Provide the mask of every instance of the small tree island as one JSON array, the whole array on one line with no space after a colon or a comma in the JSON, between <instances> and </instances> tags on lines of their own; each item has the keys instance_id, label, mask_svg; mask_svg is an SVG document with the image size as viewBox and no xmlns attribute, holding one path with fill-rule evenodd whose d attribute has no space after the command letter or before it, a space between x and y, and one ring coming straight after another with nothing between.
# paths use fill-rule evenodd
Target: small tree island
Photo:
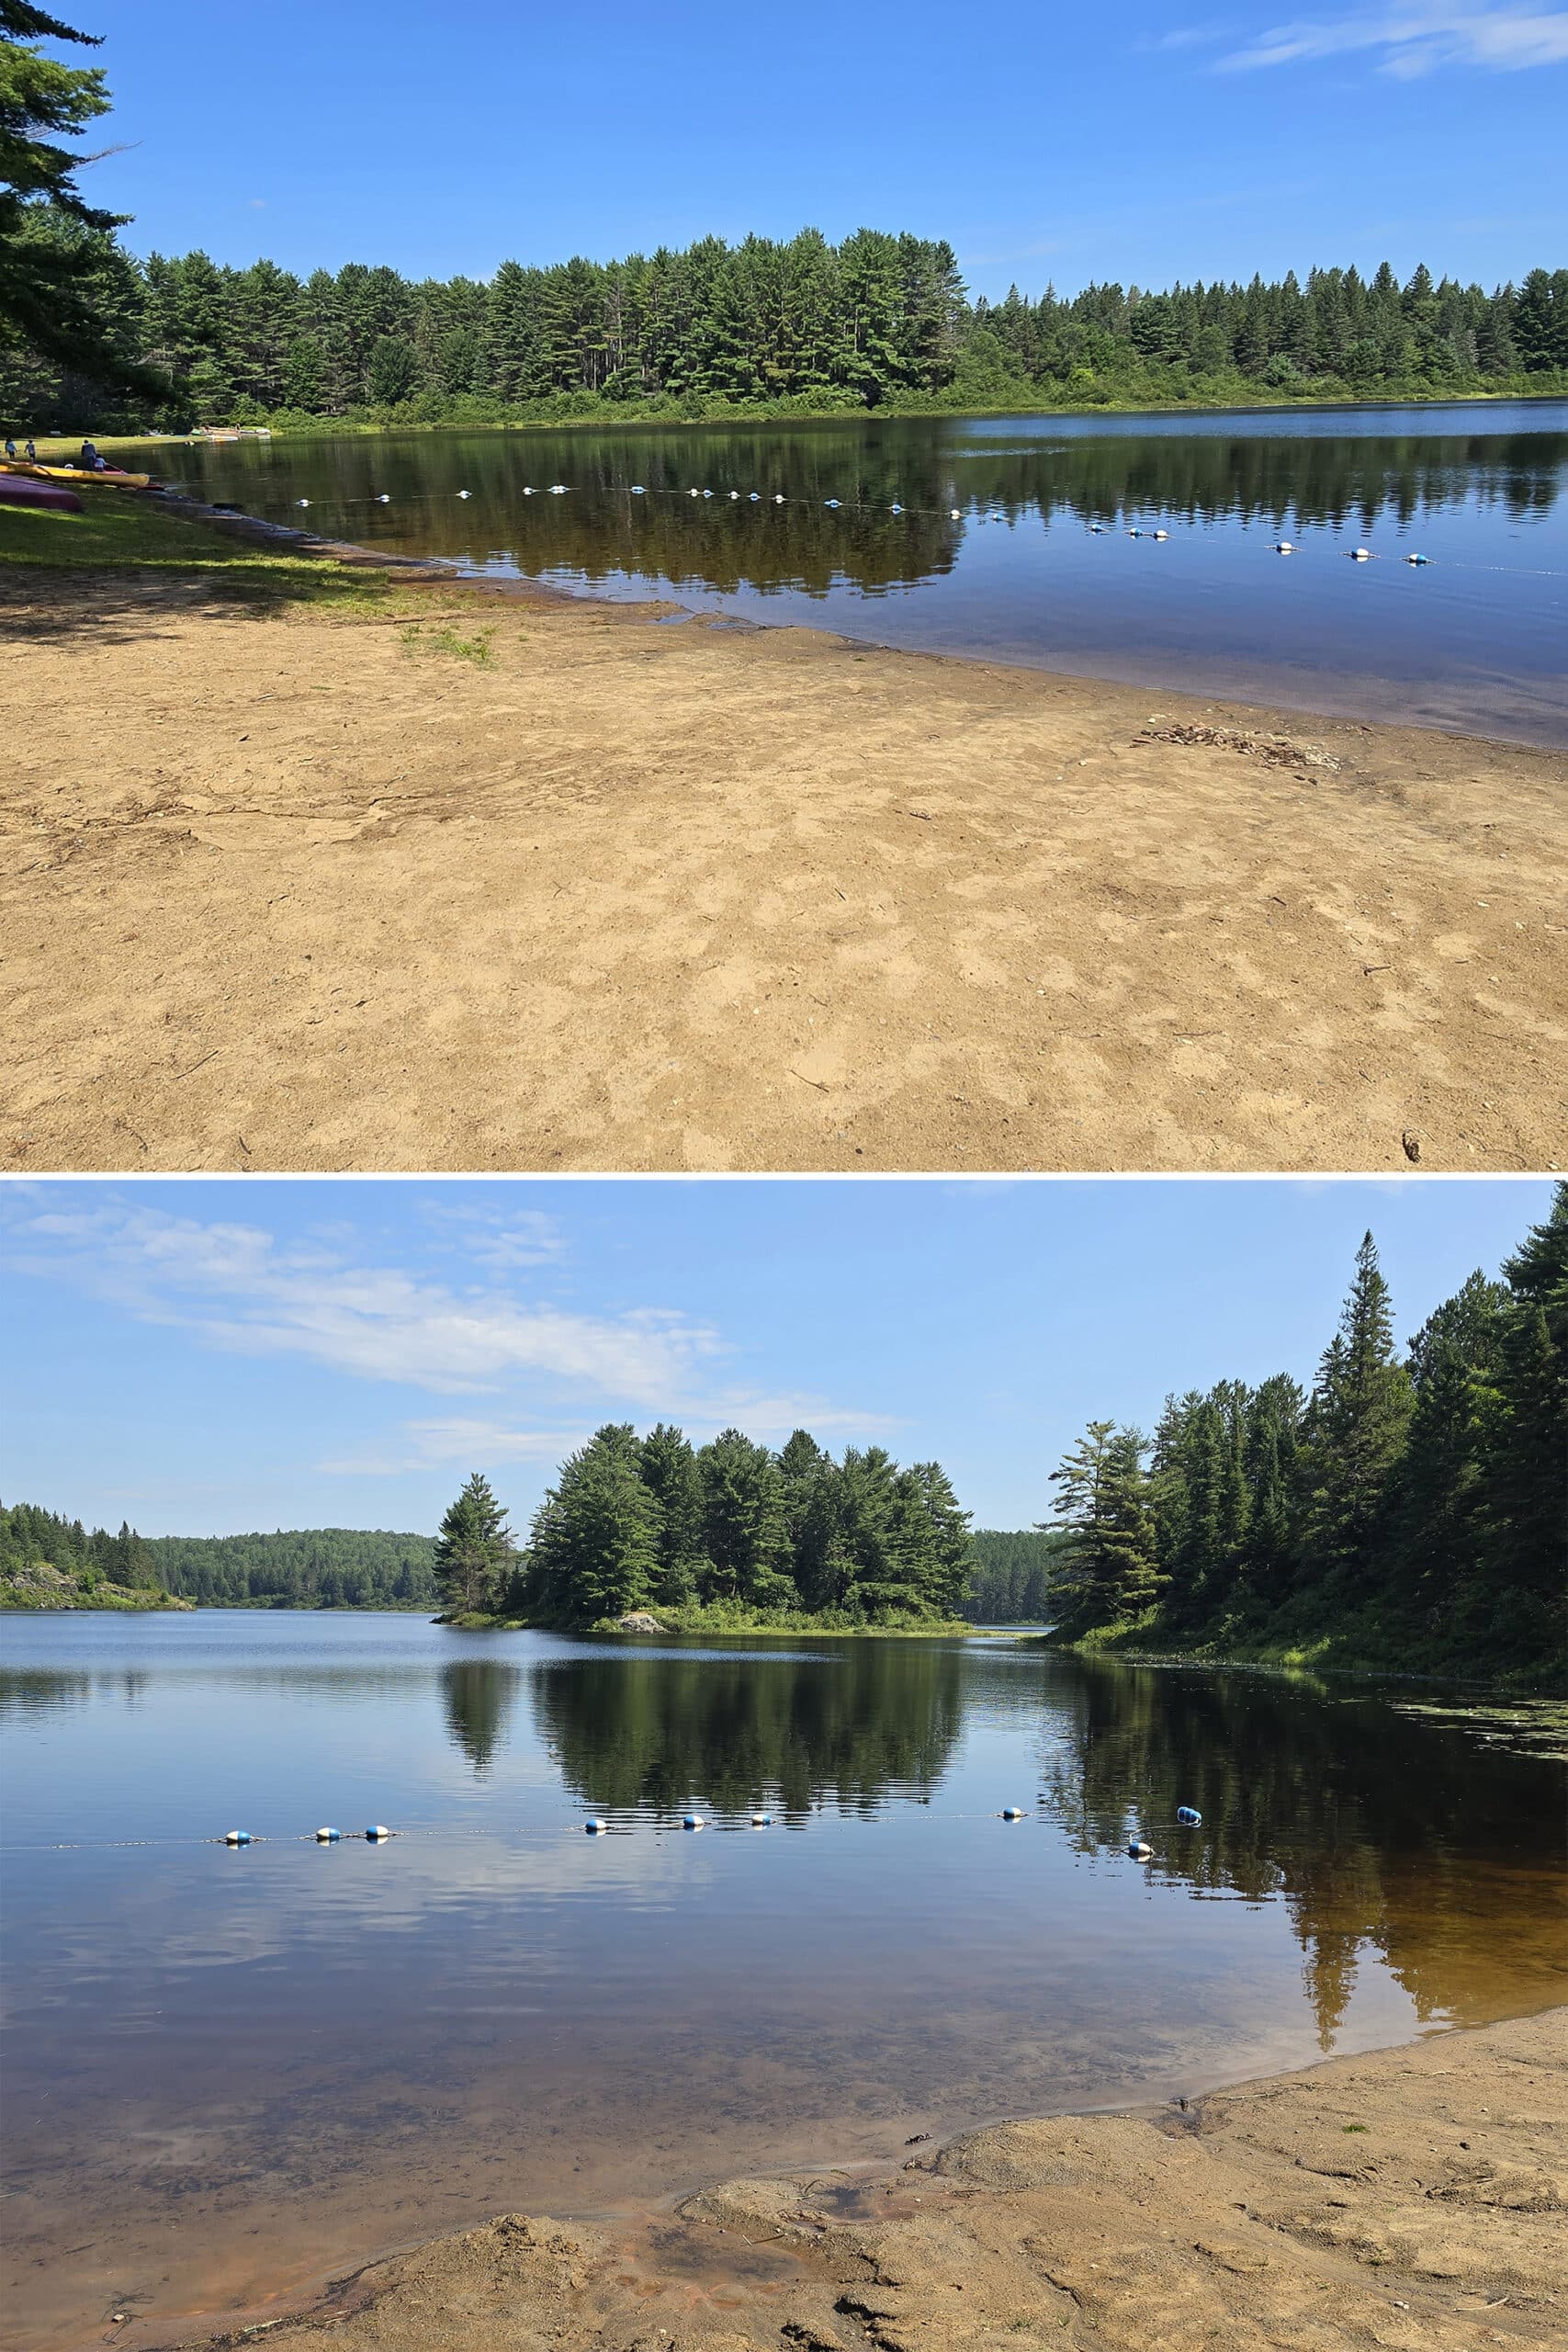
<instances>
[{"instance_id":1,"label":"small tree island","mask_svg":"<svg viewBox=\"0 0 1568 2352\"><path fill-rule=\"evenodd\" d=\"M569 1630L612 1627L642 1611L670 1629L730 1631L808 1624L832 1631L956 1629L973 1564L970 1521L940 1463L900 1467L883 1447L848 1448L839 1461L799 1429L777 1453L730 1428L699 1449L677 1428L661 1422L642 1438L630 1424L608 1424L563 1463L520 1549L488 1481L476 1472L445 1515L434 1558L451 1623L526 1625Z\"/></svg>"}]
</instances>

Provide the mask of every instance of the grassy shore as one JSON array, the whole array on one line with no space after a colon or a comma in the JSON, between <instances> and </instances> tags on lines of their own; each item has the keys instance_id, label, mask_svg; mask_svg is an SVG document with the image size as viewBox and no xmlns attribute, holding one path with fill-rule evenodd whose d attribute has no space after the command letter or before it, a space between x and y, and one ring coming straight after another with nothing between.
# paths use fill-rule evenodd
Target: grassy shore
<instances>
[{"instance_id":1,"label":"grassy shore","mask_svg":"<svg viewBox=\"0 0 1568 2352\"><path fill-rule=\"evenodd\" d=\"M1068 1623L1038 1638L1046 1645L1135 1662L1190 1662L1268 1668L1293 1672L1387 1676L1465 1683L1501 1697L1560 1699L1564 1688L1563 1661L1545 1650L1517 1645L1500 1653L1483 1627L1436 1626L1389 1610L1359 1609L1348 1599L1330 1612L1315 1608L1248 1616L1245 1612L1197 1631L1172 1623L1156 1608L1124 1623L1081 1627Z\"/></svg>"},{"instance_id":2,"label":"grassy shore","mask_svg":"<svg viewBox=\"0 0 1568 2352\"><path fill-rule=\"evenodd\" d=\"M54 1611L107 1611L123 1612L193 1610L195 1603L157 1588L125 1588L104 1577L88 1577L39 1562L30 1569L0 1577L0 1611L39 1612Z\"/></svg>"},{"instance_id":3,"label":"grassy shore","mask_svg":"<svg viewBox=\"0 0 1568 2352\"><path fill-rule=\"evenodd\" d=\"M915 1620L866 1623L798 1611L760 1615L724 1607L653 1610L660 1634L686 1637L699 1635L789 1640L811 1634L839 1638L942 1637L972 1634L976 1630L964 1620ZM525 1617L461 1611L435 1620L465 1631L539 1631L576 1633L590 1636L624 1634L629 1638L651 1635L654 1628L626 1629L613 1617L584 1626L548 1626Z\"/></svg>"},{"instance_id":4,"label":"grassy shore","mask_svg":"<svg viewBox=\"0 0 1568 2352\"><path fill-rule=\"evenodd\" d=\"M266 604L301 602L354 608L377 601L385 586L386 572L333 563L287 546L269 547L238 526L217 525L142 492L104 487L85 489L81 514L0 504L0 564L57 571L179 575L207 583L222 594Z\"/></svg>"},{"instance_id":5,"label":"grassy shore","mask_svg":"<svg viewBox=\"0 0 1568 2352\"><path fill-rule=\"evenodd\" d=\"M1556 383L1543 389L1438 390L1303 394L1269 386L1231 383L1194 389L1187 397L1121 391L1089 401L1020 398L995 405L912 401L876 411L861 406L801 408L765 403L712 403L697 413L607 402L587 413L558 414L450 414L435 419L389 413L328 416L288 413L266 421L265 429L276 439L489 431L551 433L604 429L679 430L762 424L800 427L852 423L1122 415L1404 409L1562 401L1565 387ZM186 447L194 436L178 433L105 431L91 435L101 455ZM82 434L36 436L39 463L73 463L81 450Z\"/></svg>"}]
</instances>

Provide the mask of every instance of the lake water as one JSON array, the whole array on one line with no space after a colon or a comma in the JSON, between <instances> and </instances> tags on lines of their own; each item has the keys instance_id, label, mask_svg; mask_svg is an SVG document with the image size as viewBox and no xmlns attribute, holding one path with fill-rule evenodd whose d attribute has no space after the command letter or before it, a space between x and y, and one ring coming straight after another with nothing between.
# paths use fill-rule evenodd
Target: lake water
<instances>
[{"instance_id":1,"label":"lake water","mask_svg":"<svg viewBox=\"0 0 1568 2352\"><path fill-rule=\"evenodd\" d=\"M1562 1769L1363 1685L1089 1664L999 1641L805 1641L761 1649L460 1634L404 1615L10 1616L1 1623L8 2341L33 2348L99 2340L111 2311L139 2315L117 2341L152 2345L198 2315L227 2324L387 2248L504 2210L626 2212L741 2169L897 2162L908 2138L1013 2114L1166 2098L1443 2025L1523 2012L1564 1997ZM1134 1828L1156 1849L1148 1866L1123 1852ZM375 1847L350 1834L375 1821L398 1834ZM241 1851L214 1841L242 1825L257 1841Z\"/></svg>"},{"instance_id":2,"label":"lake water","mask_svg":"<svg viewBox=\"0 0 1568 2352\"><path fill-rule=\"evenodd\" d=\"M1568 402L1551 401L1292 413L824 422L782 425L427 433L172 448L164 463L204 495L380 548L442 556L484 576L521 577L604 597L672 597L689 611L827 628L863 640L1335 713L1568 745ZM1375 560L1347 560L1363 543Z\"/></svg>"}]
</instances>

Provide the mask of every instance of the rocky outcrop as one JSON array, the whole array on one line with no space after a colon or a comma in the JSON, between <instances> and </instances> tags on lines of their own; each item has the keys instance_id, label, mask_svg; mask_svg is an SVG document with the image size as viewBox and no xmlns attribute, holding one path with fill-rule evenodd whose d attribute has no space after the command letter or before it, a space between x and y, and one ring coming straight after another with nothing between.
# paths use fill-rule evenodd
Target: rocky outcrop
<instances>
[{"instance_id":1,"label":"rocky outcrop","mask_svg":"<svg viewBox=\"0 0 1568 2352\"><path fill-rule=\"evenodd\" d=\"M633 1611L620 1617L617 1622L617 1629L626 1632L648 1634L664 1634L667 1629L654 1615L645 1611Z\"/></svg>"}]
</instances>

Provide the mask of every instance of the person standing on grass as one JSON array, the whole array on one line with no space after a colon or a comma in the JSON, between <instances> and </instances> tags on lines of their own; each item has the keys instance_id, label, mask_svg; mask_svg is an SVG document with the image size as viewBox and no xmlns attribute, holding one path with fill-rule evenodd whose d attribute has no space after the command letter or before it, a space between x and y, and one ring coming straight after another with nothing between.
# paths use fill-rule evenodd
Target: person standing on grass
<instances>
[{"instance_id":1,"label":"person standing on grass","mask_svg":"<svg viewBox=\"0 0 1568 2352\"><path fill-rule=\"evenodd\" d=\"M34 440L29 436L25 444L25 458L29 462L36 462L36 449Z\"/></svg>"},{"instance_id":2,"label":"person standing on grass","mask_svg":"<svg viewBox=\"0 0 1568 2352\"><path fill-rule=\"evenodd\" d=\"M9 460L15 460L17 454L14 437L7 435L5 445L5 456Z\"/></svg>"}]
</instances>

